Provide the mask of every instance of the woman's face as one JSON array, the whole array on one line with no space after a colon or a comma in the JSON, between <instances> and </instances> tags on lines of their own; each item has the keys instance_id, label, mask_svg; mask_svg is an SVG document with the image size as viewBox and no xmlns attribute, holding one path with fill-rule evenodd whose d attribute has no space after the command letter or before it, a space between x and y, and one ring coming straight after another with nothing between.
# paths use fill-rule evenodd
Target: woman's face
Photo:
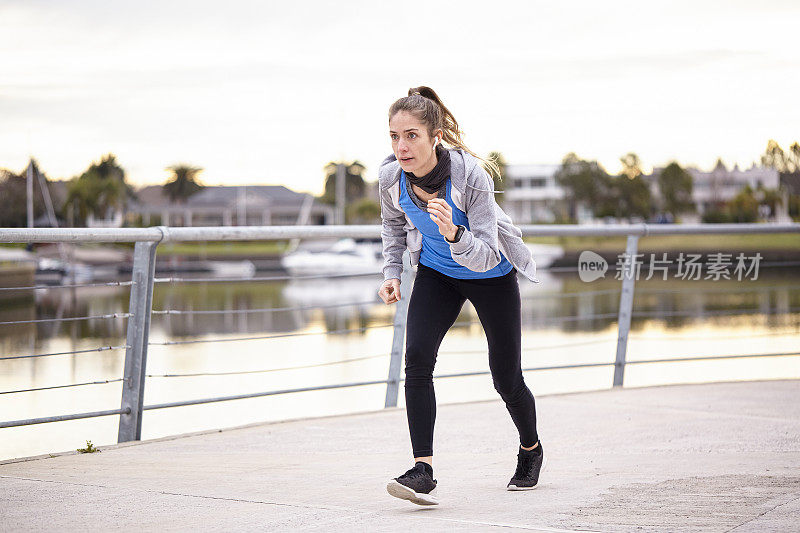
<instances>
[{"instance_id":1,"label":"woman's face","mask_svg":"<svg viewBox=\"0 0 800 533\"><path fill-rule=\"evenodd\" d=\"M423 176L433 170L437 162L434 149L434 139L429 136L427 126L416 118L410 113L405 111L398 111L389 121L390 135L393 151L403 171L413 173L418 176Z\"/></svg>"}]
</instances>

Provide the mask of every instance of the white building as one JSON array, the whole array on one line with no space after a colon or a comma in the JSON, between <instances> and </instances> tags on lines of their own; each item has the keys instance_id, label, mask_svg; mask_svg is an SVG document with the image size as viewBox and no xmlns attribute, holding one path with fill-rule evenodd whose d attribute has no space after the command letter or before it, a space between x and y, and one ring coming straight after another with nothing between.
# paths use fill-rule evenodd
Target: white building
<instances>
[{"instance_id":1,"label":"white building","mask_svg":"<svg viewBox=\"0 0 800 533\"><path fill-rule=\"evenodd\" d=\"M703 171L691 166L684 169L692 176L692 200L696 207L696 214L681 214L682 223L696 223L701 221L703 215L710 210L733 199L744 187L749 185L754 191L761 187L768 189L778 189L780 184L780 176L777 170L753 165L745 170L740 169L737 164L732 169L728 169L722 164L718 164L712 171ZM652 174L645 176L654 198L658 199L660 195L658 184L658 176L663 170L662 166L654 169ZM779 208L779 212L771 214L781 220L787 219L788 215L785 211L787 207L786 202Z\"/></svg>"},{"instance_id":2,"label":"white building","mask_svg":"<svg viewBox=\"0 0 800 533\"><path fill-rule=\"evenodd\" d=\"M759 167L754 165L746 170L740 170L737 164L733 169L729 170L719 163L712 171L706 172L690 167L686 169L693 178L693 199L701 215L719 203L726 202L732 199L748 184L754 191L760 187L768 189L777 189L779 185L779 172L772 168Z\"/></svg>"},{"instance_id":3,"label":"white building","mask_svg":"<svg viewBox=\"0 0 800 533\"><path fill-rule=\"evenodd\" d=\"M561 166L556 164L542 164L538 165L506 165L505 176L503 207L515 223L525 224L555 221L558 214L565 210L565 191L556 183L555 176Z\"/></svg>"},{"instance_id":4,"label":"white building","mask_svg":"<svg viewBox=\"0 0 800 533\"><path fill-rule=\"evenodd\" d=\"M555 221L559 214L567 214L566 191L557 183L555 176L562 166L557 164L507 165L503 208L517 224L546 223ZM719 163L713 170L706 172L693 167L685 168L692 177L693 184L692 199L698 211L694 214L681 214L681 223L698 223L704 213L716 205L730 201L748 184L754 191L761 187L768 189L779 189L781 175L774 169L754 165L743 171L737 165L730 169ZM664 168L658 167L651 174L643 176L650 188L654 201L659 199L658 176ZM577 223L588 223L594 219L589 205L577 205ZM788 221L787 202L785 198L777 213L771 214L779 221Z\"/></svg>"}]
</instances>

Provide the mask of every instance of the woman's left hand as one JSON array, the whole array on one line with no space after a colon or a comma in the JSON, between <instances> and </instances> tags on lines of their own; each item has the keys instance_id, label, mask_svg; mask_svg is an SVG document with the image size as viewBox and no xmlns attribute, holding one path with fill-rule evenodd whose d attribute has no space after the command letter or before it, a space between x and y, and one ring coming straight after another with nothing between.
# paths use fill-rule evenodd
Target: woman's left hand
<instances>
[{"instance_id":1,"label":"woman's left hand","mask_svg":"<svg viewBox=\"0 0 800 533\"><path fill-rule=\"evenodd\" d=\"M440 233L448 240L452 241L455 237L457 230L457 226L452 223L452 210L450 206L444 199L439 198L435 198L428 201L427 207L431 218L437 225Z\"/></svg>"}]
</instances>

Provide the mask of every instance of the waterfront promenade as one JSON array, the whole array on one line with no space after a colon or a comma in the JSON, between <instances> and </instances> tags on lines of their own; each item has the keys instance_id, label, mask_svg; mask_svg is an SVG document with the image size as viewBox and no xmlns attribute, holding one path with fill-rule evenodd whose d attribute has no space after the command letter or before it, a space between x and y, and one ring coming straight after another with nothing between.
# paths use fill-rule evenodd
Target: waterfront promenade
<instances>
[{"instance_id":1,"label":"waterfront promenade","mask_svg":"<svg viewBox=\"0 0 800 533\"><path fill-rule=\"evenodd\" d=\"M0 531L76 531L80 530L211 531L575 531L800 531L800 381L789 380L650 387L537 397L540 436L550 462L536 491L508 492L504 487L515 467L515 430L501 401L439 406L435 441L435 476L439 481L441 506L422 508L387 495L385 482L411 466L404 409L390 409L372 413L254 425L241 428L103 447L101 453L63 455L0 463Z\"/></svg>"}]
</instances>

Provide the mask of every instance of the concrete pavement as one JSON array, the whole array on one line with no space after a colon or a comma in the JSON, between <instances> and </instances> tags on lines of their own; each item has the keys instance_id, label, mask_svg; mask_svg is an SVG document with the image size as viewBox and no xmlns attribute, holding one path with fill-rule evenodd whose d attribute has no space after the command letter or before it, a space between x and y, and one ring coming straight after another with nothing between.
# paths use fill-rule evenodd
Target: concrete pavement
<instances>
[{"instance_id":1,"label":"concrete pavement","mask_svg":"<svg viewBox=\"0 0 800 533\"><path fill-rule=\"evenodd\" d=\"M300 530L305 531L708 531L800 531L800 380L686 385L605 391L537 397L540 436L549 464L537 490L511 493L504 488L515 467L517 439L515 429L501 401L440 406L437 419L434 466L442 504L435 507L419 507L386 494L385 483L412 465L404 409L393 409L372 413L276 423L101 448L102 453L66 455L0 464L0 531L57 531L127 529L174 531Z\"/></svg>"}]
</instances>

